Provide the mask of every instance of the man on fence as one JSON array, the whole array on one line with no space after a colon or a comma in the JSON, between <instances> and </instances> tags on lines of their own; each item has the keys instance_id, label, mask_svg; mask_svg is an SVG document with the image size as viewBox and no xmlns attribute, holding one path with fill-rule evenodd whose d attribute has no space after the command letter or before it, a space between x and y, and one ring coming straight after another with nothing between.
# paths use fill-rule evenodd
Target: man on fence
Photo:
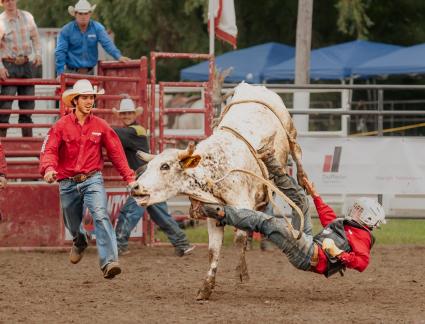
<instances>
[{"instance_id":1,"label":"man on fence","mask_svg":"<svg viewBox=\"0 0 425 324\"><path fill-rule=\"evenodd\" d=\"M5 154L0 140L0 190L1 190L6 187L7 182L6 177L7 169L6 165Z\"/></svg>"},{"instance_id":2,"label":"man on fence","mask_svg":"<svg viewBox=\"0 0 425 324\"><path fill-rule=\"evenodd\" d=\"M18 78L27 79L33 77L33 66L41 66L41 49L39 37L36 24L33 17L29 12L17 9L17 0L0 0L0 5L4 7L4 12L0 14L0 79L4 81L10 78ZM11 86L2 86L0 94L4 96L23 95L32 96L36 93L34 85L19 86L13 85ZM33 110L36 103L32 100L19 100L19 109ZM21 114L19 117L19 123L32 123L31 114ZM10 100L6 101L0 100L0 109L11 109L13 101ZM27 137L32 137L32 128L22 128L22 136ZM9 123L9 115L0 114L0 123ZM7 128L0 128L0 137L5 137L7 133ZM34 49L35 55L32 63L29 58Z\"/></svg>"},{"instance_id":3,"label":"man on fence","mask_svg":"<svg viewBox=\"0 0 425 324\"><path fill-rule=\"evenodd\" d=\"M69 258L74 265L80 261L87 246L86 234L81 232L81 225L85 205L88 209L94 220L96 240L100 262L100 266L105 278L110 279L122 272L118 262L118 255L116 237L107 210L107 198L101 172L103 166L102 147L106 150L107 155L128 185L135 180L134 173L128 166L123 149L115 132L104 120L95 116L91 113L97 94L104 94L103 90L98 92L88 80L78 80L72 89L66 90L61 97L65 105L74 108L73 112L63 117L52 127L47 135L42 147L40 159L40 171L46 182L51 183L55 181L59 181L60 197L65 225L72 235L74 242Z\"/></svg>"},{"instance_id":4,"label":"man on fence","mask_svg":"<svg viewBox=\"0 0 425 324\"><path fill-rule=\"evenodd\" d=\"M220 225L231 225L243 230L254 231L262 233L278 246L285 253L292 264L299 269L323 274L327 277L338 272L342 273L347 268L351 268L361 272L365 270L369 263L370 253L374 240L371 231L380 225L385 223L385 214L381 205L373 199L367 198L359 198L352 206L344 219L337 219L333 210L323 202L312 183L305 176L303 180L307 191L313 198L323 228L321 232L313 237L310 225L306 225L300 239L296 240L284 219L247 209L238 209L233 207L216 204L201 204L201 211L207 216L216 219ZM280 184L285 182L286 175L282 172L278 172L269 166L276 163L270 159L265 161L270 173L274 173L274 180L279 190L283 189ZM298 203L307 204L308 202L302 190L297 190ZM299 206L303 211L307 208Z\"/></svg>"},{"instance_id":5,"label":"man on fence","mask_svg":"<svg viewBox=\"0 0 425 324\"><path fill-rule=\"evenodd\" d=\"M149 152L149 148L146 130L141 126L137 124L136 120L139 112L141 113L142 108L136 108L132 98L121 99L119 110L113 109L114 112L119 118L125 127L115 129L124 148L128 163L133 170L142 172L145 162L141 160L137 157L137 151ZM164 232L174 247L176 255L183 256L191 253L194 247L190 245L185 234L179 227L177 223L169 213L166 202L163 202L147 207L147 211L152 219ZM131 232L143 216L145 209L137 204L133 197L129 196L126 202L120 211L116 227L116 234L119 254L123 255L128 253L128 242Z\"/></svg>"},{"instance_id":6,"label":"man on fence","mask_svg":"<svg viewBox=\"0 0 425 324\"><path fill-rule=\"evenodd\" d=\"M87 0L80 0L74 7L70 6L68 10L71 16L75 17L75 20L65 25L62 29L59 35L55 54L56 56L56 72L58 76L65 72L69 73L90 74L94 74L94 68L98 61L98 43L113 57L121 62L128 62L130 59L122 55L109 37L103 25L96 21L91 19L91 15L97 5L91 6Z\"/></svg>"}]
</instances>

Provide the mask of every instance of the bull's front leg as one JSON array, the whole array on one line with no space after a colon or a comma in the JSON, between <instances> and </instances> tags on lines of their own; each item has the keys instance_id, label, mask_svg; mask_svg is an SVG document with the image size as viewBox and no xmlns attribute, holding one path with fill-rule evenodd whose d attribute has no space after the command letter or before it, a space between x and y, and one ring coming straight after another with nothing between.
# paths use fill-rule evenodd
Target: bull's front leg
<instances>
[{"instance_id":1,"label":"bull's front leg","mask_svg":"<svg viewBox=\"0 0 425 324\"><path fill-rule=\"evenodd\" d=\"M209 255L209 269L206 277L203 282L203 283L197 294L196 299L199 300L208 300L210 296L215 285L215 280L221 248L222 246L224 234L224 227L220 226L216 226L216 221L210 218L207 219L209 242L209 247L208 251Z\"/></svg>"},{"instance_id":2,"label":"bull's front leg","mask_svg":"<svg viewBox=\"0 0 425 324\"><path fill-rule=\"evenodd\" d=\"M236 246L240 247L240 253L238 265L237 265L235 270L236 274L236 276L240 281L241 282L245 282L249 280L248 268L247 267L246 261L247 237L248 237L247 232L238 229L235 234L235 240Z\"/></svg>"}]
</instances>

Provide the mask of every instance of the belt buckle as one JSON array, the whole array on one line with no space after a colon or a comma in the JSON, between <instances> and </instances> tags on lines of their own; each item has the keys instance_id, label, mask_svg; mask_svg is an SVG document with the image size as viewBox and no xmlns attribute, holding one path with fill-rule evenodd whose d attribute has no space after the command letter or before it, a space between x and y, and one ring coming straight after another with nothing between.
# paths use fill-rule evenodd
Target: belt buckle
<instances>
[{"instance_id":1,"label":"belt buckle","mask_svg":"<svg viewBox=\"0 0 425 324\"><path fill-rule=\"evenodd\" d=\"M87 181L87 176L84 174L79 174L77 175L72 178L75 182L80 183L85 181L86 179Z\"/></svg>"},{"instance_id":2,"label":"belt buckle","mask_svg":"<svg viewBox=\"0 0 425 324\"><path fill-rule=\"evenodd\" d=\"M13 62L17 65L22 65L26 63L26 59L25 56L21 55L20 55L15 58L15 62Z\"/></svg>"}]
</instances>

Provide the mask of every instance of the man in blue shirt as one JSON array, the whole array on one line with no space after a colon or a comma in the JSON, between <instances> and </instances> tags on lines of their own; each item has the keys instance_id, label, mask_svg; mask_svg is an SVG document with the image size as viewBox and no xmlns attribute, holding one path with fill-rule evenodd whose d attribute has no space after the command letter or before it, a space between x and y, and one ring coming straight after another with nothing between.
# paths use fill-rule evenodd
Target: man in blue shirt
<instances>
[{"instance_id":1,"label":"man in blue shirt","mask_svg":"<svg viewBox=\"0 0 425 324\"><path fill-rule=\"evenodd\" d=\"M93 70L98 60L98 43L113 57L121 62L128 62L130 59L122 55L109 37L103 25L96 21L91 19L91 15L96 5L91 6L87 0L79 0L75 7L70 6L68 10L71 15L75 17L75 20L70 22L63 27L59 35L55 53L56 57L56 71L58 76L64 72L86 74L94 74Z\"/></svg>"}]
</instances>

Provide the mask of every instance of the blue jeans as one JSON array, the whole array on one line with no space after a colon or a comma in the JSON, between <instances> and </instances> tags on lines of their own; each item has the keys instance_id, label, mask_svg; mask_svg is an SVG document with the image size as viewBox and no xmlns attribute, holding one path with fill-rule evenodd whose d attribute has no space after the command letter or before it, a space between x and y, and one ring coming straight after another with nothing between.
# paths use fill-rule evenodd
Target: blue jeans
<instances>
[{"instance_id":1,"label":"blue jeans","mask_svg":"<svg viewBox=\"0 0 425 324\"><path fill-rule=\"evenodd\" d=\"M107 197L102 176L99 172L82 183L77 183L71 180L64 180L60 182L60 196L65 226L70 232L73 238L74 245L82 252L87 246L87 240L85 235L80 228L84 211L84 205L88 208L94 221L96 240L101 270L110 262L118 260L116 237L107 210Z\"/></svg>"},{"instance_id":2,"label":"blue jeans","mask_svg":"<svg viewBox=\"0 0 425 324\"><path fill-rule=\"evenodd\" d=\"M261 212L248 209L238 209L229 206L225 206L225 214L224 223L227 225L231 225L242 230L260 232L278 246L287 256L291 264L295 266L296 268L309 271L311 259L314 249L313 240L313 236L304 232L299 240L294 239L292 234L289 230L285 219L274 217Z\"/></svg>"},{"instance_id":3,"label":"blue jeans","mask_svg":"<svg viewBox=\"0 0 425 324\"><path fill-rule=\"evenodd\" d=\"M151 218L166 234L172 245L177 248L183 249L188 247L189 243L185 234L180 228L175 220L168 212L167 204L164 202L156 204L147 207L147 210ZM129 196L126 202L120 211L116 227L116 233L118 248L123 250L127 249L129 237L131 232L143 216L145 209L136 203L133 197Z\"/></svg>"},{"instance_id":4,"label":"blue jeans","mask_svg":"<svg viewBox=\"0 0 425 324\"><path fill-rule=\"evenodd\" d=\"M274 175L274 181L277 187L290 199L300 208L304 216L304 227L303 232L307 235L312 236L313 234L311 219L309 215L309 202L307 197L304 191L298 184L294 178L287 174L282 175ZM297 212L292 208L292 214L290 217L292 220L292 224L295 229L299 230L301 225L301 221L299 216Z\"/></svg>"}]
</instances>

